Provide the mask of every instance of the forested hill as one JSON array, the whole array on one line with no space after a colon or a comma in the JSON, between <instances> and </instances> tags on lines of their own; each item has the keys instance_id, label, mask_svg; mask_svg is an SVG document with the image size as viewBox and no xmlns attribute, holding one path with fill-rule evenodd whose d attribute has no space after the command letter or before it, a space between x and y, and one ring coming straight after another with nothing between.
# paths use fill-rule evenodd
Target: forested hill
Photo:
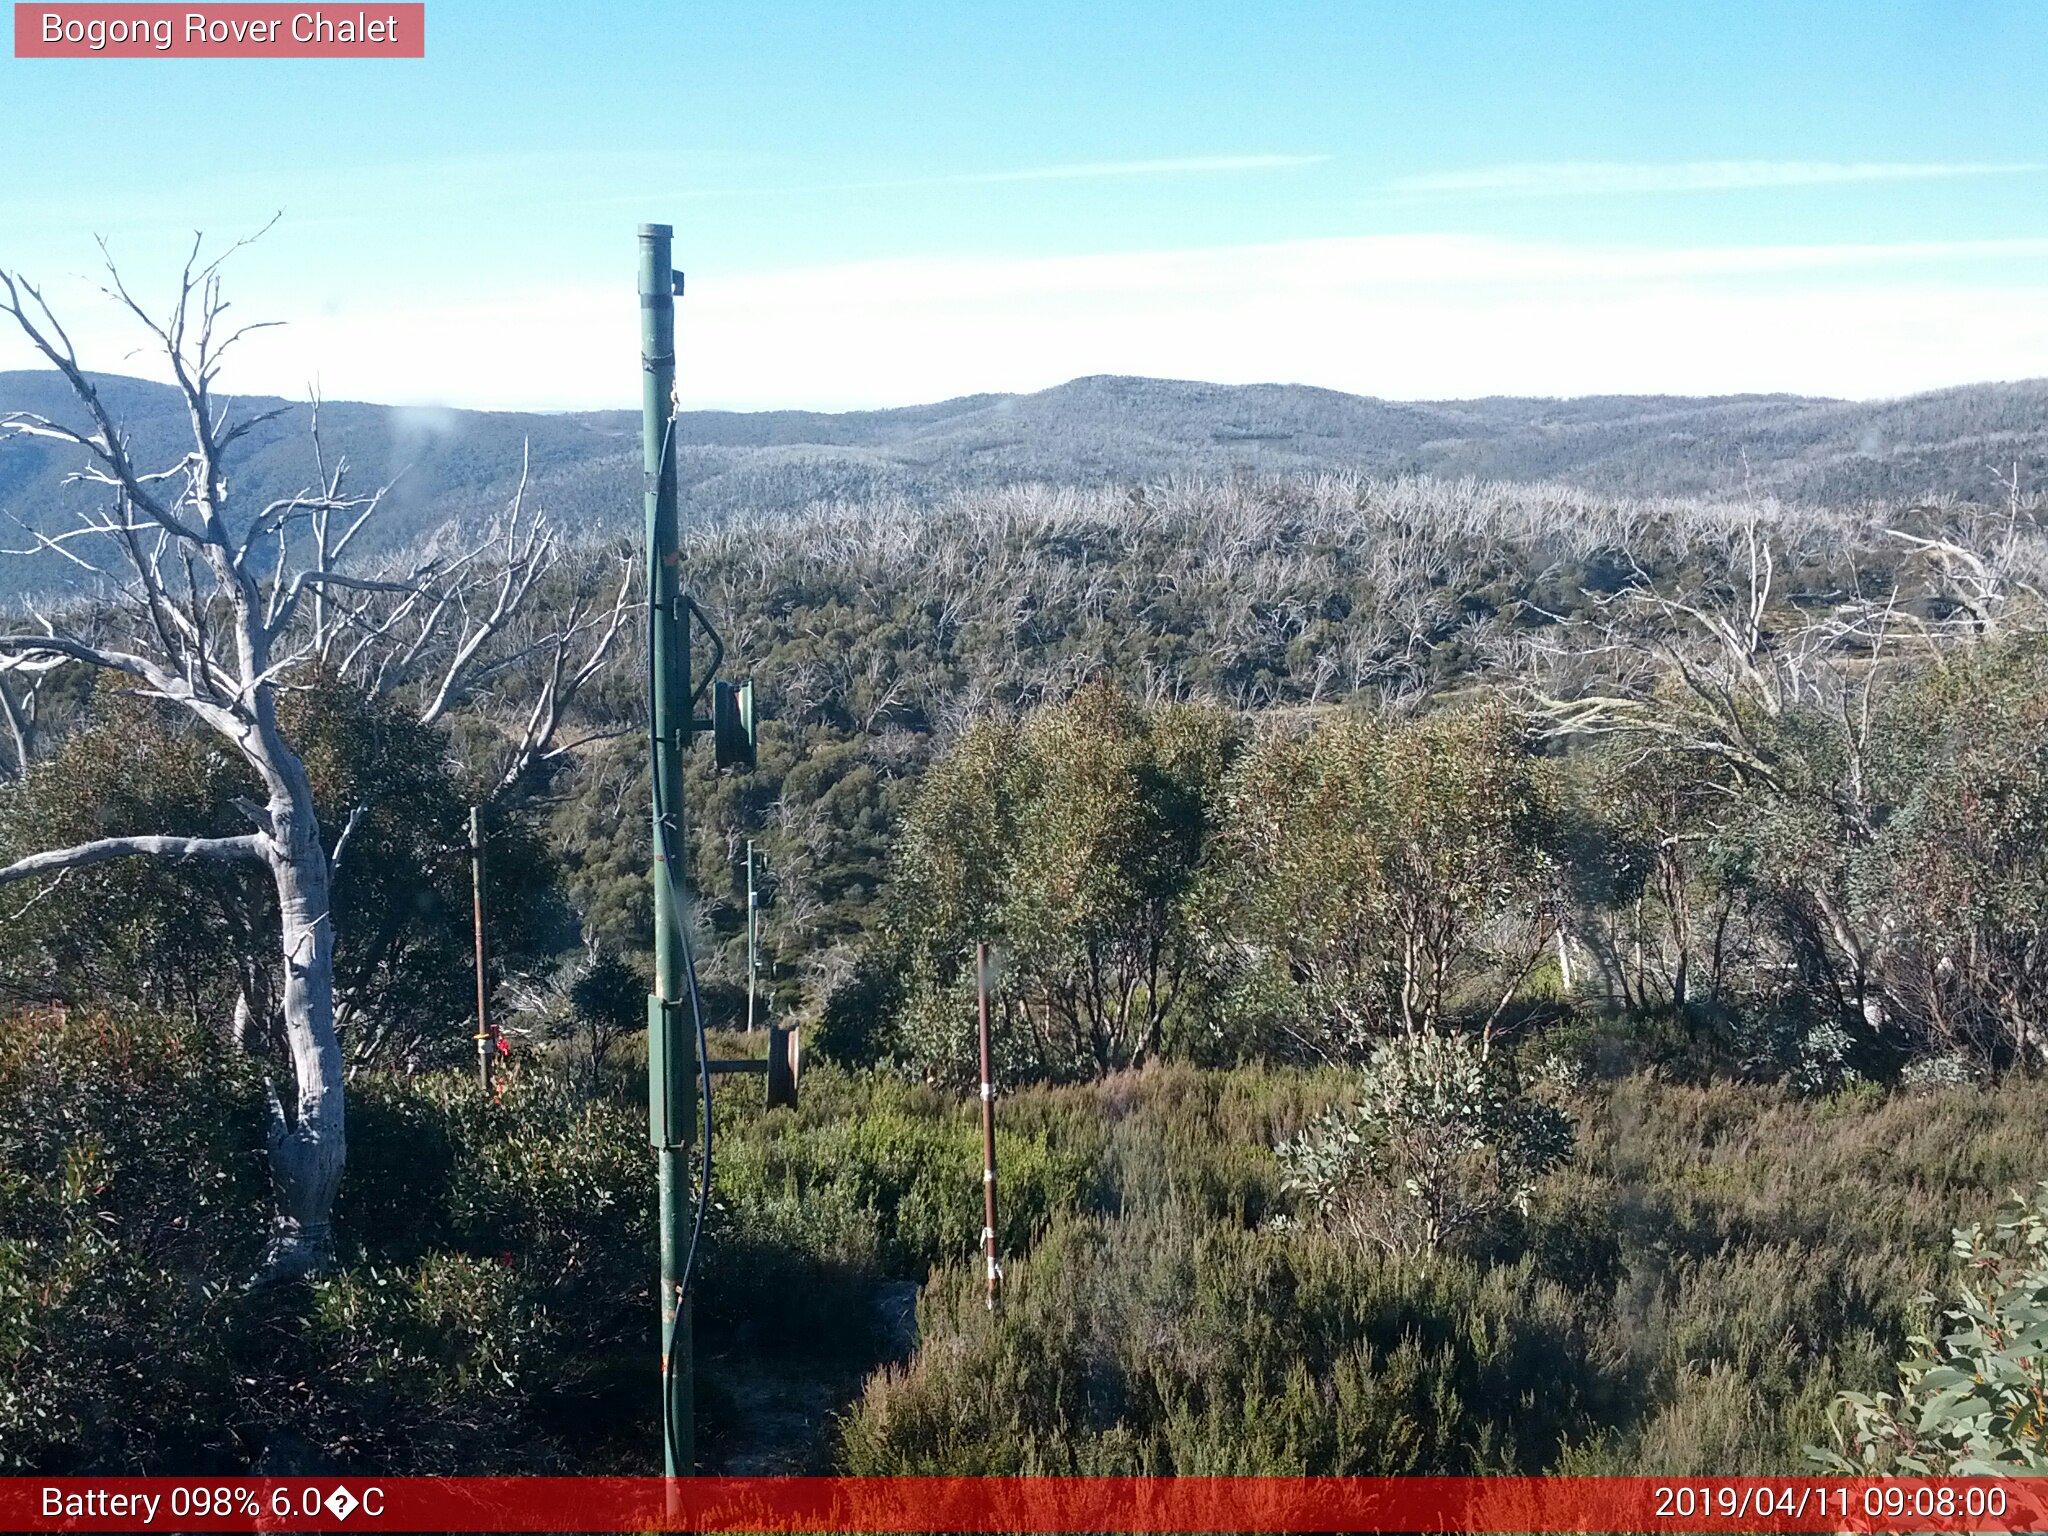
<instances>
[{"instance_id":1,"label":"forested hill","mask_svg":"<svg viewBox=\"0 0 2048 1536\"><path fill-rule=\"evenodd\" d=\"M1600 493L1692 495L1739 491L1816 504L1949 493L1971 500L2002 499L1996 478L2017 463L2026 484L2048 481L2048 380L1978 385L1876 403L1772 395L1393 402L1300 385L1235 386L1101 375L1027 395L976 395L928 405L870 412L689 412L680 424L686 494L697 512L792 509L820 500L931 496L956 489L1031 481L1089 485L1177 476L1331 469L1565 483ZM518 414L332 403L321 409L327 451L347 454L360 487L400 475L381 535L402 544L446 518L500 506L517 479L523 443L530 443L532 490L563 525L597 531L631 522L638 506L639 425L636 411ZM254 433L236 496L244 507L306 484L312 467L303 403ZM73 460L61 445L17 441L0 450L0 518L44 526L62 518L50 491ZM172 391L128 378L103 377L102 393L148 458L172 456L187 427ZM27 410L77 420L55 373L0 372L0 412ZM12 561L0 580L17 589L29 572ZM251 412L289 403L251 397L238 407Z\"/></svg>"}]
</instances>

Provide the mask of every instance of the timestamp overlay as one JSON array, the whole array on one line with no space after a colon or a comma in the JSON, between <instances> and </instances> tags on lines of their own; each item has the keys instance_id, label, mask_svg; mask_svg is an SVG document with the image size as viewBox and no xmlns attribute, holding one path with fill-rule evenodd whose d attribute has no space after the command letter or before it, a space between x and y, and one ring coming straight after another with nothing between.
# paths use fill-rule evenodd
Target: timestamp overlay
<instances>
[{"instance_id":1,"label":"timestamp overlay","mask_svg":"<svg viewBox=\"0 0 2048 1536\"><path fill-rule=\"evenodd\" d=\"M2004 1532L2048 1529L2048 1480L1979 1478L1117 1478L371 1478L0 1478L0 1528L17 1531L448 1531L1122 1532Z\"/></svg>"}]
</instances>

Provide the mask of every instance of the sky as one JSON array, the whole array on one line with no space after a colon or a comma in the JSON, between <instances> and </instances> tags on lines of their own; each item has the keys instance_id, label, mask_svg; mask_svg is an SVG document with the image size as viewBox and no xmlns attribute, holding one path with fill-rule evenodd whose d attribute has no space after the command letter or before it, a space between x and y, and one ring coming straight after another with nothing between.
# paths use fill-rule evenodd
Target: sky
<instances>
[{"instance_id":1,"label":"sky","mask_svg":"<svg viewBox=\"0 0 2048 1536\"><path fill-rule=\"evenodd\" d=\"M163 294L197 229L220 246L279 220L225 270L236 317L286 322L245 339L226 379L244 391L490 408L629 408L638 402L635 227L670 222L689 287L679 314L680 392L692 407L849 409L1048 386L1095 372L1312 384L1390 398L1776 391L1868 398L2048 371L2048 9L2034 0L1673 5L1370 0L963 4L959 1L529 4L521 0L428 0L424 60L0 60L0 139L14 147L0 192L0 266L40 282L94 368L159 373L97 285L102 236L140 297ZM0 369L30 362L17 338L0 335Z\"/></svg>"}]
</instances>

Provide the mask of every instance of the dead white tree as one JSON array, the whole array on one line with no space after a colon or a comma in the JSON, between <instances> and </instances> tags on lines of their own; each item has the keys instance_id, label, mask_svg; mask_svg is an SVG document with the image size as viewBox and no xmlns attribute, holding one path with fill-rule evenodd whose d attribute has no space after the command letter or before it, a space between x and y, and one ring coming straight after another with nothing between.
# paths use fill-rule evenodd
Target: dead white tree
<instances>
[{"instance_id":1,"label":"dead white tree","mask_svg":"<svg viewBox=\"0 0 2048 1536\"><path fill-rule=\"evenodd\" d=\"M2014 464L2010 477L2000 477L2008 493L2004 514L1979 506L1922 505L1907 510L1934 519L1928 532L1918 533L1891 526L1883 531L1906 548L1924 569L1927 593L1949 611L1929 625L1930 639L1960 638L1973 641L2006 632L2016 617L2037 622L2047 577L2039 503L2021 496L2019 466Z\"/></svg>"},{"instance_id":2,"label":"dead white tree","mask_svg":"<svg viewBox=\"0 0 2048 1536\"><path fill-rule=\"evenodd\" d=\"M0 664L0 724L6 727L6 752L0 755L0 782L24 774L35 753L37 703L43 676L29 674L18 680L10 676L10 669Z\"/></svg>"},{"instance_id":3,"label":"dead white tree","mask_svg":"<svg viewBox=\"0 0 2048 1536\"><path fill-rule=\"evenodd\" d=\"M1605 615L1594 627L1597 644L1572 646L1566 654L1578 662L1599 654L1609 675L1570 697L1557 697L1538 685L1534 699L1542 735L1553 738L1619 736L1633 739L1647 752L1674 752L1719 760L1739 775L1774 784L1778 767L1758 725L1778 718L1789 704L1812 692L1819 659L1842 639L1840 632L1809 624L1790 635L1776 633L1769 624L1778 563L1759 519L1751 515L1739 525L1742 549L1728 560L1734 593L1721 599L1666 593L1632 556L1635 583L1598 606L1627 615L1627 623Z\"/></svg>"},{"instance_id":4,"label":"dead white tree","mask_svg":"<svg viewBox=\"0 0 2048 1536\"><path fill-rule=\"evenodd\" d=\"M1802 806L1845 852L1870 848L1879 834L1884 809L1874 801L1871 780L1880 702L1891 680L1902 619L1896 592L1879 601L1850 596L1811 613L1778 591L1779 557L1760 518L1750 514L1733 529L1725 557L1727 592L1710 595L1669 594L1633 559L1635 584L1601 605L1607 611L1591 625L1595 642L1552 659L1594 665L1568 695L1537 683L1530 691L1540 737L1605 739L1629 748L1628 767L1646 769L1640 783L1656 782L1651 764L1663 757L1686 758L1708 770L1689 775L1689 790L1731 806L1756 793ZM1848 884L1845 863L1808 875L1799 891L1779 890L1781 906L1808 924L1845 997L1873 1033L1885 1029L1892 1008L1886 980L1896 968L1901 936L1888 919L1860 914ZM1656 877L1672 923L1678 963L1671 980L1672 995L1682 1000L1689 968L1685 846L1718 834L1717 816L1697 808L1656 824ZM1780 728L1796 710L1828 726L1833 754L1819 784L1804 736Z\"/></svg>"},{"instance_id":5,"label":"dead white tree","mask_svg":"<svg viewBox=\"0 0 2048 1536\"><path fill-rule=\"evenodd\" d=\"M259 782L262 800L242 802L252 829L228 837L126 836L40 852L0 868L0 885L124 858L246 861L266 870L277 900L277 962L263 987L290 1059L297 1089L292 1113L271 1088L268 1143L275 1205L273 1234L258 1281L316 1272L331 1261L330 1213L347 1154L342 1059L336 1031L331 888L365 807L352 807L338 829L322 829L306 768L278 723L278 694L318 673L376 686L418 685L431 721L474 696L489 676L532 663L547 679L512 752L505 784L555 750L568 703L601 669L632 605L628 588L597 611L572 603L566 623L530 627L508 659L504 637L526 619L526 600L558 560L556 536L518 500L484 546L434 551L405 567L353 574L341 564L383 497L348 492L345 465L319 458L315 484L246 514L229 515L230 464L237 444L276 411L233 417L217 388L223 358L256 325L230 326L219 277L224 255L207 260L195 239L168 310L159 316L136 301L110 259L108 295L146 329L187 410L191 447L170 465L145 467L40 290L17 274L0 269L0 310L71 388L83 425L20 412L0 417L0 438L50 439L78 450L80 463L67 479L102 493L64 532L36 531L35 547L84 568L100 589L92 603L39 611L0 629L0 676L14 680L5 713L16 752L25 760L29 744L16 719L23 682L73 663L126 676L141 694L174 704L231 746Z\"/></svg>"}]
</instances>

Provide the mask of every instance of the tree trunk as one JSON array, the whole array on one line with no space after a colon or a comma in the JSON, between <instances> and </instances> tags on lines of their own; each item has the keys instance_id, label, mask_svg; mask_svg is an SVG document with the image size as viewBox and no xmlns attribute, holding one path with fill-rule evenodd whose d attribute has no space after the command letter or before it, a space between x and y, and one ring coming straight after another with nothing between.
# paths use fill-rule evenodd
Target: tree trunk
<instances>
[{"instance_id":1,"label":"tree trunk","mask_svg":"<svg viewBox=\"0 0 2048 1536\"><path fill-rule=\"evenodd\" d=\"M1674 965L1670 980L1673 1010L1683 1018L1687 1013L1691 1002L1691 942L1692 932L1689 890L1684 869L1674 851L1660 851L1659 860L1667 910L1675 949Z\"/></svg>"},{"instance_id":2,"label":"tree trunk","mask_svg":"<svg viewBox=\"0 0 2048 1536\"><path fill-rule=\"evenodd\" d=\"M269 1160L275 1207L272 1240L254 1284L264 1284L319 1273L333 1261L331 1211L345 1162L346 1148L342 1058L334 1025L329 867L303 766L274 738L273 789L269 804L274 841L270 865L281 914L283 1026L296 1078L296 1116L289 1121L273 1088L270 1105Z\"/></svg>"}]
</instances>

